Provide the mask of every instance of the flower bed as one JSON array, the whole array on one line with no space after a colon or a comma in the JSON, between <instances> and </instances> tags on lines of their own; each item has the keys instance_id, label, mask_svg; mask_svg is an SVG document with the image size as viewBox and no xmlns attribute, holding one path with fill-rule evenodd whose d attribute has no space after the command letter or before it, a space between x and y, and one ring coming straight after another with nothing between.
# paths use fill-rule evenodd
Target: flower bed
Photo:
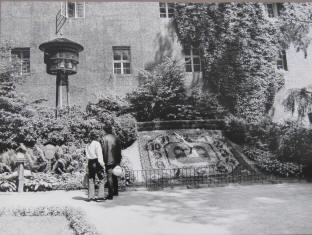
<instances>
[{"instance_id":1,"label":"flower bed","mask_svg":"<svg viewBox=\"0 0 312 235\"><path fill-rule=\"evenodd\" d=\"M75 234L78 235L87 235L85 234L92 235L97 235L99 234L94 227L90 225L86 222L84 213L81 211L73 208L67 207L63 208L57 207L39 207L37 208L17 208L13 209L3 208L0 209L0 216L64 216L69 222L70 228L72 228L73 229Z\"/></svg>"},{"instance_id":2,"label":"flower bed","mask_svg":"<svg viewBox=\"0 0 312 235\"><path fill-rule=\"evenodd\" d=\"M291 176L297 177L302 175L302 165L290 162L282 162L277 159L275 155L274 155L268 151L260 150L260 149L244 147L243 150L244 154L250 159L254 161L255 161L257 167L262 170L266 172L286 177L293 177Z\"/></svg>"},{"instance_id":3,"label":"flower bed","mask_svg":"<svg viewBox=\"0 0 312 235\"><path fill-rule=\"evenodd\" d=\"M61 175L54 174L50 173L33 173L25 179L24 191L28 192L32 191L36 192L37 191L63 190L77 190L85 188L82 182L84 176L84 172L76 172L72 173L65 173ZM0 191L9 192L16 191L16 178L6 179L2 176L0 179Z\"/></svg>"}]
</instances>

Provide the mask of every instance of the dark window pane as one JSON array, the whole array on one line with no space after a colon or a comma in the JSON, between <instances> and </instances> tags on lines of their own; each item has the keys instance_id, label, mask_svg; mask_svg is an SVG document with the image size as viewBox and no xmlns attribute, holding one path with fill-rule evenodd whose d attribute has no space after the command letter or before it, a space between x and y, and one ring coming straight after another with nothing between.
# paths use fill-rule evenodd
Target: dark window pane
<instances>
[{"instance_id":1,"label":"dark window pane","mask_svg":"<svg viewBox=\"0 0 312 235\"><path fill-rule=\"evenodd\" d=\"M114 51L114 60L121 60L121 51Z\"/></svg>"},{"instance_id":2,"label":"dark window pane","mask_svg":"<svg viewBox=\"0 0 312 235\"><path fill-rule=\"evenodd\" d=\"M23 58L30 58L30 50L29 49L27 50L23 50Z\"/></svg>"},{"instance_id":3,"label":"dark window pane","mask_svg":"<svg viewBox=\"0 0 312 235\"><path fill-rule=\"evenodd\" d=\"M273 4L267 4L268 16L271 18L275 17L274 16L274 8Z\"/></svg>"},{"instance_id":4,"label":"dark window pane","mask_svg":"<svg viewBox=\"0 0 312 235\"><path fill-rule=\"evenodd\" d=\"M276 3L277 5L277 13L279 17L281 13L281 12L283 9L283 4L281 3Z\"/></svg>"},{"instance_id":5,"label":"dark window pane","mask_svg":"<svg viewBox=\"0 0 312 235\"><path fill-rule=\"evenodd\" d=\"M84 2L78 2L76 3L77 5L77 17L84 17Z\"/></svg>"},{"instance_id":6,"label":"dark window pane","mask_svg":"<svg viewBox=\"0 0 312 235\"><path fill-rule=\"evenodd\" d=\"M193 61L194 66L195 64L200 65L200 58L199 57L195 57L194 56Z\"/></svg>"},{"instance_id":7,"label":"dark window pane","mask_svg":"<svg viewBox=\"0 0 312 235\"><path fill-rule=\"evenodd\" d=\"M22 64L22 74L26 74L30 72L30 61L23 61Z\"/></svg>"},{"instance_id":8,"label":"dark window pane","mask_svg":"<svg viewBox=\"0 0 312 235\"><path fill-rule=\"evenodd\" d=\"M192 66L189 64L185 64L185 68L186 72L192 72Z\"/></svg>"},{"instance_id":9,"label":"dark window pane","mask_svg":"<svg viewBox=\"0 0 312 235\"><path fill-rule=\"evenodd\" d=\"M114 63L114 74L121 74L121 63Z\"/></svg>"},{"instance_id":10,"label":"dark window pane","mask_svg":"<svg viewBox=\"0 0 312 235\"><path fill-rule=\"evenodd\" d=\"M114 74L121 74L121 69L114 69Z\"/></svg>"},{"instance_id":11,"label":"dark window pane","mask_svg":"<svg viewBox=\"0 0 312 235\"><path fill-rule=\"evenodd\" d=\"M194 64L194 72L200 72L201 71L201 67L200 64Z\"/></svg>"},{"instance_id":12,"label":"dark window pane","mask_svg":"<svg viewBox=\"0 0 312 235\"><path fill-rule=\"evenodd\" d=\"M68 17L75 17L75 3L73 2L68 2L68 6L67 4L68 8Z\"/></svg>"},{"instance_id":13,"label":"dark window pane","mask_svg":"<svg viewBox=\"0 0 312 235\"><path fill-rule=\"evenodd\" d=\"M283 66L284 70L286 70L287 72L288 68L287 63L286 52L284 49L282 52L283 62Z\"/></svg>"},{"instance_id":14,"label":"dark window pane","mask_svg":"<svg viewBox=\"0 0 312 235\"><path fill-rule=\"evenodd\" d=\"M160 13L162 14L166 14L166 9L164 8L160 8Z\"/></svg>"},{"instance_id":15,"label":"dark window pane","mask_svg":"<svg viewBox=\"0 0 312 235\"><path fill-rule=\"evenodd\" d=\"M160 8L160 17L162 18L166 18L166 9L164 8Z\"/></svg>"},{"instance_id":16,"label":"dark window pane","mask_svg":"<svg viewBox=\"0 0 312 235\"><path fill-rule=\"evenodd\" d=\"M125 63L123 64L124 74L130 74L130 63Z\"/></svg>"},{"instance_id":17,"label":"dark window pane","mask_svg":"<svg viewBox=\"0 0 312 235\"><path fill-rule=\"evenodd\" d=\"M121 68L121 63L114 63L114 68Z\"/></svg>"},{"instance_id":18,"label":"dark window pane","mask_svg":"<svg viewBox=\"0 0 312 235\"><path fill-rule=\"evenodd\" d=\"M185 60L186 65L187 64L191 64L191 57L186 57Z\"/></svg>"},{"instance_id":19,"label":"dark window pane","mask_svg":"<svg viewBox=\"0 0 312 235\"><path fill-rule=\"evenodd\" d=\"M122 53L122 59L125 60L129 60L129 53L130 55L129 50L123 50Z\"/></svg>"},{"instance_id":20,"label":"dark window pane","mask_svg":"<svg viewBox=\"0 0 312 235\"><path fill-rule=\"evenodd\" d=\"M186 72L192 72L191 58L185 58L185 68Z\"/></svg>"},{"instance_id":21,"label":"dark window pane","mask_svg":"<svg viewBox=\"0 0 312 235\"><path fill-rule=\"evenodd\" d=\"M200 52L199 54L199 49L197 48L193 48L193 55L199 56Z\"/></svg>"},{"instance_id":22,"label":"dark window pane","mask_svg":"<svg viewBox=\"0 0 312 235\"><path fill-rule=\"evenodd\" d=\"M283 69L283 62L280 60L278 60L277 63L277 68L279 69Z\"/></svg>"},{"instance_id":23,"label":"dark window pane","mask_svg":"<svg viewBox=\"0 0 312 235\"><path fill-rule=\"evenodd\" d=\"M279 55L277 61L277 68L280 69L284 69L283 62L283 52L281 52L283 51L279 52Z\"/></svg>"},{"instance_id":24,"label":"dark window pane","mask_svg":"<svg viewBox=\"0 0 312 235\"><path fill-rule=\"evenodd\" d=\"M15 58L21 58L21 54L19 50L14 50L14 48L11 52L12 56L13 54Z\"/></svg>"},{"instance_id":25,"label":"dark window pane","mask_svg":"<svg viewBox=\"0 0 312 235\"><path fill-rule=\"evenodd\" d=\"M166 8L166 3L162 2L160 2L159 5L160 8Z\"/></svg>"},{"instance_id":26,"label":"dark window pane","mask_svg":"<svg viewBox=\"0 0 312 235\"><path fill-rule=\"evenodd\" d=\"M174 3L168 3L168 17L170 18L174 16Z\"/></svg>"},{"instance_id":27,"label":"dark window pane","mask_svg":"<svg viewBox=\"0 0 312 235\"><path fill-rule=\"evenodd\" d=\"M185 48L184 50L184 54L187 56L190 56L191 54L191 50L189 48Z\"/></svg>"}]
</instances>

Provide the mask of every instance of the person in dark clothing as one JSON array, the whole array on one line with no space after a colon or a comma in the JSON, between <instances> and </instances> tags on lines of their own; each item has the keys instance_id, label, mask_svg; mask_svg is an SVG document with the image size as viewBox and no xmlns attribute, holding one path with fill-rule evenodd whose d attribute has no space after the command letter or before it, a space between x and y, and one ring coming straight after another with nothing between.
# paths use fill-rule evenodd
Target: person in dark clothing
<instances>
[{"instance_id":1,"label":"person in dark clothing","mask_svg":"<svg viewBox=\"0 0 312 235\"><path fill-rule=\"evenodd\" d=\"M121 144L119 139L114 135L106 129L105 132L107 133L102 137L101 142L103 153L103 157L107 176L108 194L105 198L105 199L112 200L114 196L118 196L118 180L117 176L113 175L113 168L121 163Z\"/></svg>"}]
</instances>

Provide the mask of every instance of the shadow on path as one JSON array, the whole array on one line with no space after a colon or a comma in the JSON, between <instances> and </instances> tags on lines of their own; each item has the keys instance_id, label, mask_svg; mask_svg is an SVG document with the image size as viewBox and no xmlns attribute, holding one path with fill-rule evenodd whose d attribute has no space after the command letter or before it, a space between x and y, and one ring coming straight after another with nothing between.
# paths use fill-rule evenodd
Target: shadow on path
<instances>
[{"instance_id":1,"label":"shadow on path","mask_svg":"<svg viewBox=\"0 0 312 235\"><path fill-rule=\"evenodd\" d=\"M76 197L71 197L73 198L71 199L84 201L88 202L88 198L83 197L79 196L74 196Z\"/></svg>"},{"instance_id":2,"label":"shadow on path","mask_svg":"<svg viewBox=\"0 0 312 235\"><path fill-rule=\"evenodd\" d=\"M122 210L128 210L132 212L136 215L151 219L161 218L165 221L170 221L181 224L221 227L227 231L240 231L246 234L264 233L265 234L285 232L297 233L311 231L312 225L308 227L305 225L310 224L307 218L311 218L312 214L312 184L281 184L279 185L253 185L249 186L231 185L226 187L214 188L209 188L194 190L168 190L152 192L146 191L129 192L123 193L112 201L108 202L99 203L99 207L112 212Z\"/></svg>"}]
</instances>

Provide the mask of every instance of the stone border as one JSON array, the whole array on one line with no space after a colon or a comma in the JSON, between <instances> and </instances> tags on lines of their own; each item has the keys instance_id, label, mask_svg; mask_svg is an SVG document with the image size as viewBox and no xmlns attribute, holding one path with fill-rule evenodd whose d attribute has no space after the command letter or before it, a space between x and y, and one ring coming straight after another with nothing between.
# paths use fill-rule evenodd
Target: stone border
<instances>
[{"instance_id":1,"label":"stone border","mask_svg":"<svg viewBox=\"0 0 312 235\"><path fill-rule=\"evenodd\" d=\"M222 119L210 119L206 120L181 120L163 121L141 122L137 122L136 127L137 125L137 131L141 132L142 131L162 130L181 129L196 129L217 130L224 130L225 128L225 121Z\"/></svg>"},{"instance_id":2,"label":"stone border","mask_svg":"<svg viewBox=\"0 0 312 235\"><path fill-rule=\"evenodd\" d=\"M95 227L88 224L85 219L85 214L81 211L77 209L70 207L37 207L35 208L0 208L0 216L18 216L16 217L23 216L63 216L69 221L69 225L76 235L82 235L86 234L91 235L97 235L101 234L97 232Z\"/></svg>"}]
</instances>

